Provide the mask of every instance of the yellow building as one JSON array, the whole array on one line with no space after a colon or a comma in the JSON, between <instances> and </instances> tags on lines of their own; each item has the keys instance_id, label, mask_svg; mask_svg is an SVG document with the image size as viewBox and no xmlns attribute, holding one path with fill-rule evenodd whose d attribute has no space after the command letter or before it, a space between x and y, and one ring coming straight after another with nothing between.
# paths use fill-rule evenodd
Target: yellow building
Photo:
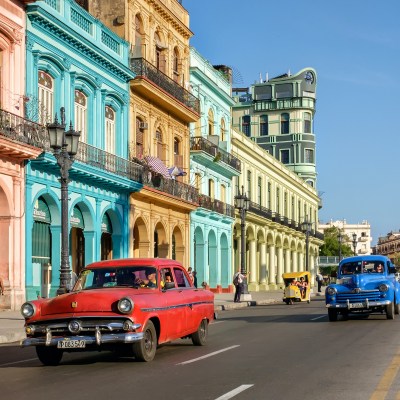
<instances>
[{"instance_id":1,"label":"yellow building","mask_svg":"<svg viewBox=\"0 0 400 400\"><path fill-rule=\"evenodd\" d=\"M110 28L131 44L131 68L137 77L131 81L130 125L130 153L132 158L146 166L147 170L144 177L144 187L140 192L131 195L131 217L130 221L131 233L129 255L136 257L167 257L175 259L189 266L189 213L197 207L198 191L189 184L189 158L190 154L189 133L189 123L197 121L199 117L199 101L187 89L189 85L189 40L192 34L189 28L189 14L177 0L140 0L133 2L124 0L100 1L93 1L91 12L99 18Z\"/></svg>"},{"instance_id":2,"label":"yellow building","mask_svg":"<svg viewBox=\"0 0 400 400\"><path fill-rule=\"evenodd\" d=\"M249 207L245 216L245 255L247 270L250 274L248 279L250 291L254 291L274 289L283 285L282 273L308 270L315 276L320 247L323 242L323 235L317 231L319 197L315 189L296 174L245 135L234 130L232 130L232 152L241 160L242 172L236 180L235 194L242 191L242 186L246 195L250 198ZM241 216L237 211L234 230L233 245L234 272L240 266L241 232ZM310 221L308 233L304 230L303 221ZM305 259L308 251L308 261Z\"/></svg>"}]
</instances>

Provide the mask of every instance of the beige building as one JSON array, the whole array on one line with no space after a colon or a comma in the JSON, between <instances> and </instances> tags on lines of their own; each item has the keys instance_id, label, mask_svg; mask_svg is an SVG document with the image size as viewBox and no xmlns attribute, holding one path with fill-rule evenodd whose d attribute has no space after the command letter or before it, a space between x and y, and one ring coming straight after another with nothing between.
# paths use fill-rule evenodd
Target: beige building
<instances>
[{"instance_id":1,"label":"beige building","mask_svg":"<svg viewBox=\"0 0 400 400\"><path fill-rule=\"evenodd\" d=\"M92 13L98 17L108 26L131 44L131 68L137 76L131 83L130 132L130 153L133 160L141 162L148 170L144 177L144 188L139 192L131 195L131 242L129 254L135 257L170 257L189 266L189 213L197 207L198 193L194 187L188 184L190 147L189 138L189 123L198 121L199 115L199 100L187 90L189 86L189 39L192 35L189 26L189 14L177 0L140 0L133 2L122 0L102 1L94 1Z\"/></svg>"},{"instance_id":2,"label":"beige building","mask_svg":"<svg viewBox=\"0 0 400 400\"><path fill-rule=\"evenodd\" d=\"M236 179L234 194L238 194L239 188L244 187L244 191L250 199L250 205L245 217L246 247L246 261L247 269L250 273L249 280L249 290L254 291L274 289L283 285L282 273L289 272L303 271L307 269L315 276L319 247L323 242L323 237L316 229L318 218L319 197L315 189L271 155L243 134L232 130L232 152L241 160L242 170L240 177ZM240 266L241 220L237 212L234 230L234 243L233 250L234 270ZM309 259L306 263L306 235L300 224L306 220L311 223L308 238L308 246Z\"/></svg>"}]
</instances>

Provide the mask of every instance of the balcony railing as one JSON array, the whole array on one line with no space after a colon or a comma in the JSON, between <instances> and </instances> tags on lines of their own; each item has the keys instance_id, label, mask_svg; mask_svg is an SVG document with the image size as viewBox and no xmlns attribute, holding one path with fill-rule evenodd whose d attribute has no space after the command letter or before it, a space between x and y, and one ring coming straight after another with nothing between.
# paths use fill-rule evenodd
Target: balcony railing
<instances>
[{"instance_id":1,"label":"balcony railing","mask_svg":"<svg viewBox=\"0 0 400 400\"><path fill-rule=\"evenodd\" d=\"M131 70L138 76L145 77L172 96L181 103L198 114L200 113L200 106L199 99L197 98L183 87L167 76L153 65L143 58L131 58Z\"/></svg>"},{"instance_id":2,"label":"balcony railing","mask_svg":"<svg viewBox=\"0 0 400 400\"><path fill-rule=\"evenodd\" d=\"M144 186L147 186L189 202L198 204L199 197L198 190L194 186L183 183L174 179L168 179L152 171L146 167L144 167L143 176L143 182Z\"/></svg>"},{"instance_id":3,"label":"balcony railing","mask_svg":"<svg viewBox=\"0 0 400 400\"><path fill-rule=\"evenodd\" d=\"M203 151L212 156L215 162L222 161L228 165L232 167L238 171L241 171L241 161L216 145L203 137L192 137L190 143L190 151Z\"/></svg>"},{"instance_id":4,"label":"balcony railing","mask_svg":"<svg viewBox=\"0 0 400 400\"><path fill-rule=\"evenodd\" d=\"M78 152L75 157L75 160L81 162L127 178L138 182L142 182L143 171L143 167L140 165L105 151L82 142L79 142Z\"/></svg>"},{"instance_id":5,"label":"balcony railing","mask_svg":"<svg viewBox=\"0 0 400 400\"><path fill-rule=\"evenodd\" d=\"M49 149L49 139L46 127L4 110L0 110L0 134L6 137L24 144L28 144L40 148L44 150Z\"/></svg>"},{"instance_id":6,"label":"balcony railing","mask_svg":"<svg viewBox=\"0 0 400 400\"><path fill-rule=\"evenodd\" d=\"M199 206L209 210L214 211L218 213L226 215L230 217L234 218L235 214L235 210L233 206L223 202L219 200L214 199L206 195L200 194L199 195Z\"/></svg>"}]
</instances>

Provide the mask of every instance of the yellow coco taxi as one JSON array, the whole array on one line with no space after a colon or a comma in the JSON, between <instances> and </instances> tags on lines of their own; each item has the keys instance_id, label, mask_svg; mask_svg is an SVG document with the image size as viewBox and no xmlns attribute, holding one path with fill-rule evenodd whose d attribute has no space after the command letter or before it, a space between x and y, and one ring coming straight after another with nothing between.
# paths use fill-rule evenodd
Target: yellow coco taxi
<instances>
[{"instance_id":1,"label":"yellow coco taxi","mask_svg":"<svg viewBox=\"0 0 400 400\"><path fill-rule=\"evenodd\" d=\"M284 291L283 300L287 305L292 304L295 302L302 302L307 301L307 303L310 303L310 288L311 276L309 271L300 272L284 273L282 276L284 281L285 287Z\"/></svg>"}]
</instances>

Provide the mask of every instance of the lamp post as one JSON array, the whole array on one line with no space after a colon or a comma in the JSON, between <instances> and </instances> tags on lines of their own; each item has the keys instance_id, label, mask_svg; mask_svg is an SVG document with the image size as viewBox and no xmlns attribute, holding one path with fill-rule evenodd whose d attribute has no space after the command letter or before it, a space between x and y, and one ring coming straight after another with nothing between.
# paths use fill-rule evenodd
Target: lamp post
<instances>
[{"instance_id":1,"label":"lamp post","mask_svg":"<svg viewBox=\"0 0 400 400\"><path fill-rule=\"evenodd\" d=\"M304 220L301 224L301 228L304 232L306 236L306 263L305 265L306 271L309 271L309 236L311 232L311 228L312 224L311 223L308 219L308 216L306 216Z\"/></svg>"},{"instance_id":2,"label":"lamp post","mask_svg":"<svg viewBox=\"0 0 400 400\"><path fill-rule=\"evenodd\" d=\"M61 185L61 254L60 277L60 285L57 291L57 296L67 292L69 288L71 280L71 272L69 262L69 246L68 223L68 194L69 172L74 161L74 156L76 155L78 148L80 132L74 131L71 122L69 131L65 131L65 111L63 106L60 110L61 116L61 123L58 122L57 115L55 117L54 123L46 125L49 133L50 146L53 150L54 155L60 168L60 176L59 180Z\"/></svg>"},{"instance_id":3,"label":"lamp post","mask_svg":"<svg viewBox=\"0 0 400 400\"><path fill-rule=\"evenodd\" d=\"M246 274L245 257L245 219L246 213L249 208L250 199L249 199L244 192L244 188L242 185L242 191L237 194L234 198L234 205L239 211L241 219L241 265L240 263L241 268L240 270L241 274ZM248 294L247 285L247 280L245 277L243 284L243 290L244 294Z\"/></svg>"},{"instance_id":4,"label":"lamp post","mask_svg":"<svg viewBox=\"0 0 400 400\"><path fill-rule=\"evenodd\" d=\"M353 239L352 244L353 242L354 256L356 256L357 240L357 234L355 233L352 234Z\"/></svg>"},{"instance_id":5,"label":"lamp post","mask_svg":"<svg viewBox=\"0 0 400 400\"><path fill-rule=\"evenodd\" d=\"M341 251L342 237L340 229L339 229L337 237L338 238L339 250L339 264L341 260Z\"/></svg>"}]
</instances>

